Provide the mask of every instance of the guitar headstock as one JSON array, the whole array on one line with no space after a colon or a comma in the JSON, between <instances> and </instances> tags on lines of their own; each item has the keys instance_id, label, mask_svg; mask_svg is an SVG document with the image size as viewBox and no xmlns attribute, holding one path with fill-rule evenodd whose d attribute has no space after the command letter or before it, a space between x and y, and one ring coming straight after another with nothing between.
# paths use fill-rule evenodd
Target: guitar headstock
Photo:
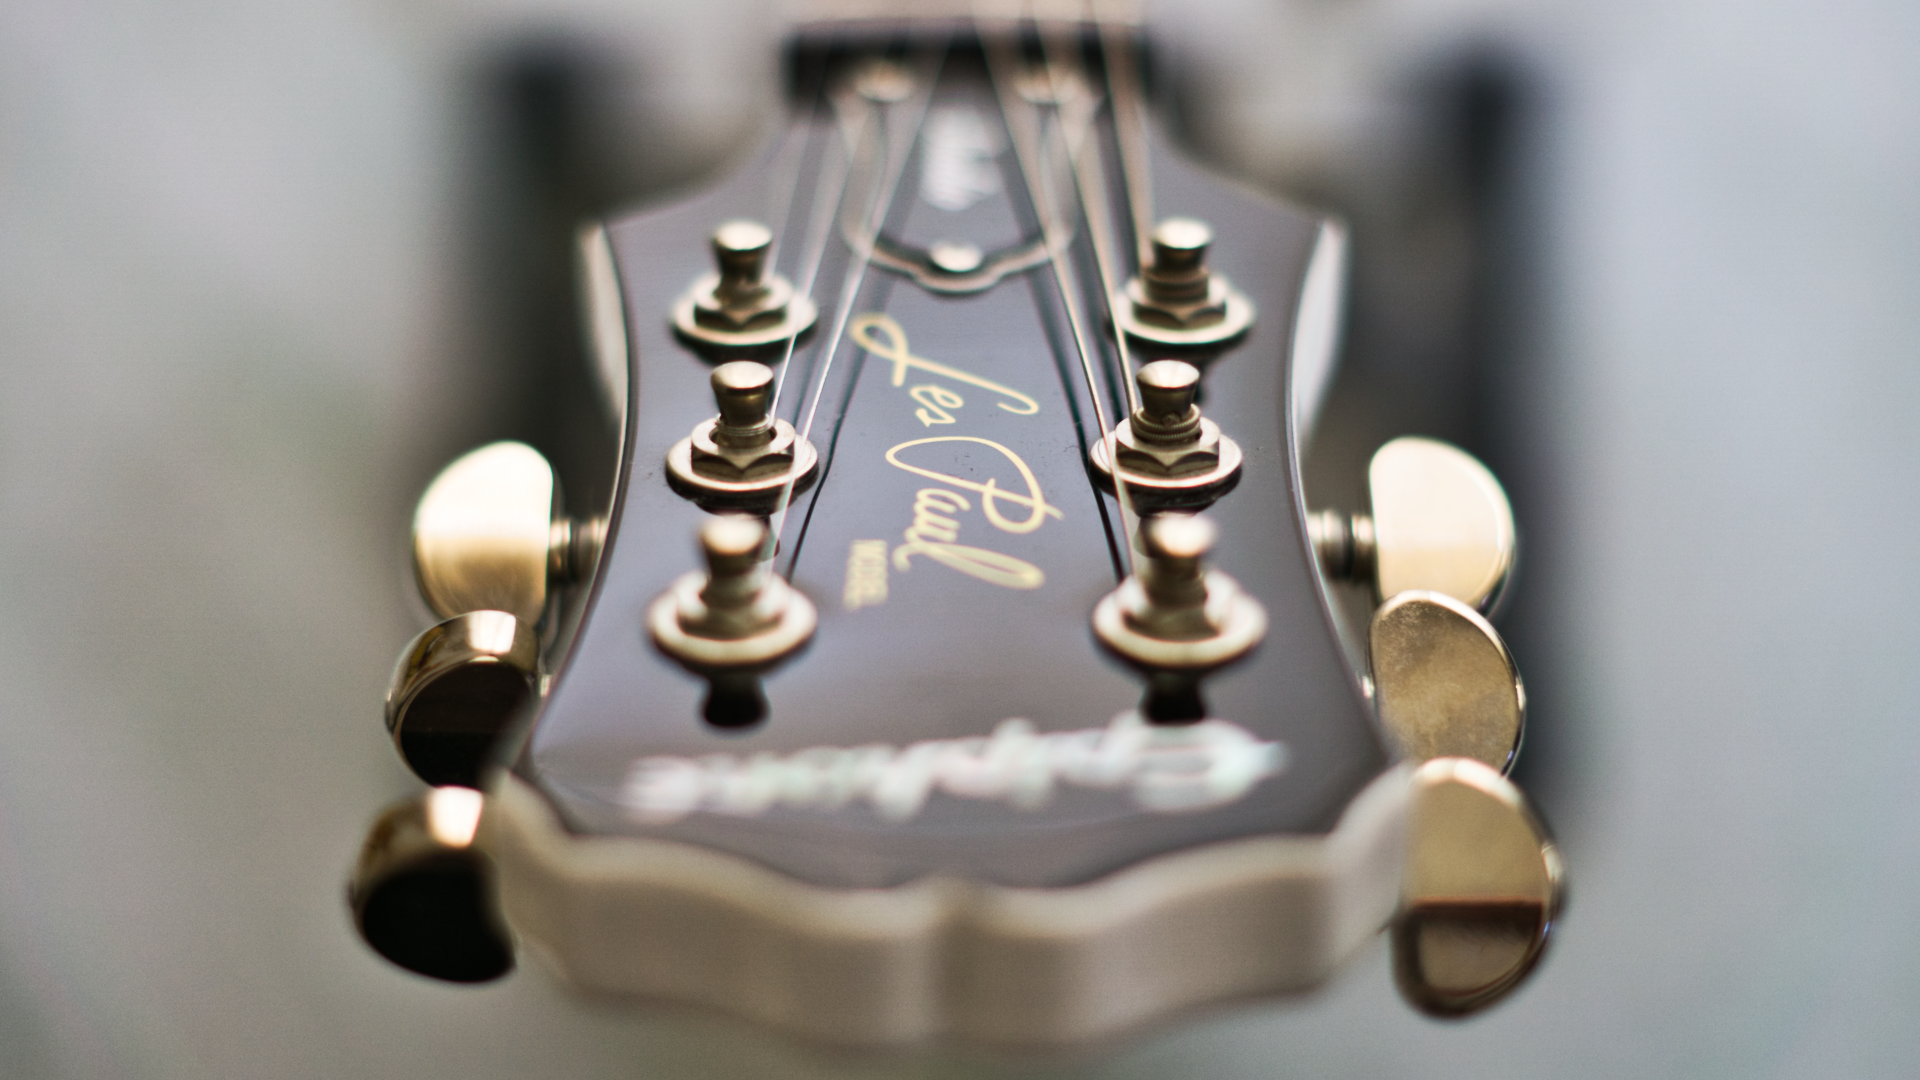
<instances>
[{"instance_id":1,"label":"guitar headstock","mask_svg":"<svg viewBox=\"0 0 1920 1080\"><path fill-rule=\"evenodd\" d=\"M981 20L821 29L794 46L790 123L750 164L690 200L611 221L582 241L608 393L622 435L613 505L569 519L522 447L491 447L455 465L423 501L415 541L421 585L444 622L408 651L389 701L389 730L430 782L487 786L486 812L453 850L471 852L512 925L588 989L705 1002L799 1032L856 1042L906 1042L942 1033L1000 1042L1087 1039L1215 998L1311 986L1401 907L1426 913L1401 948L1421 1007L1457 1011L1496 998L1474 973L1448 997L1447 946L1486 932L1487 896L1520 910L1520 956L1497 972L1510 986L1539 955L1559 892L1551 850L1501 774L1517 747L1524 700L1509 656L1477 608L1497 594L1512 557L1512 523L1494 483L1491 533L1462 532L1457 489L1487 495L1471 460L1435 443L1383 452L1370 519L1309 518L1300 481L1300 443L1332 364L1344 238L1338 225L1225 183L1158 146L1143 111L1137 34L1124 25ZM1407 806L1456 789L1488 814L1415 820L1415 837L1459 837L1444 821L1518 821L1544 868L1530 895L1455 874L1439 908L1399 889ZM1373 672L1348 662L1326 570L1394 583L1373 628ZM406 860L369 855L355 890L362 910ZM1483 760L1410 781L1400 757Z\"/></svg>"}]
</instances>

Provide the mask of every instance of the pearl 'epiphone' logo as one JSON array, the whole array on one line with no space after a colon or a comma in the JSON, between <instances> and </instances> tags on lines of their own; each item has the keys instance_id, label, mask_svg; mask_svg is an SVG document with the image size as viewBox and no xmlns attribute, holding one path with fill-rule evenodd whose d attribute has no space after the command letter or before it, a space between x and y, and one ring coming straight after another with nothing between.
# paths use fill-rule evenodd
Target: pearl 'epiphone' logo
<instances>
[{"instance_id":1,"label":"pearl 'epiphone' logo","mask_svg":"<svg viewBox=\"0 0 1920 1080\"><path fill-rule=\"evenodd\" d=\"M864 801L886 820L900 822L916 817L936 790L960 799L1002 801L1018 809L1039 809L1063 786L1126 792L1136 805L1149 812L1172 813L1202 810L1237 801L1286 766L1286 747L1219 718L1186 725L1154 725L1128 711L1103 728L1040 733L1028 719L1001 720L990 735L926 740L903 746L814 747L789 753L709 754L698 757L658 756L636 760L626 778L620 800L640 820L664 824L697 812L754 817L775 808L831 810Z\"/></svg>"}]
</instances>

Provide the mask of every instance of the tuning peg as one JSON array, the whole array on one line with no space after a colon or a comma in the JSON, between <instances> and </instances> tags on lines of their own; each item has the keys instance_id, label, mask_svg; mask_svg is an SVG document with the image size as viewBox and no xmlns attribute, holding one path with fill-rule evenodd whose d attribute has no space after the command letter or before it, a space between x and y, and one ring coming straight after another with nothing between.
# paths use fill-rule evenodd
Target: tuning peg
<instances>
[{"instance_id":1,"label":"tuning peg","mask_svg":"<svg viewBox=\"0 0 1920 1080\"><path fill-rule=\"evenodd\" d=\"M728 349L752 349L779 344L811 328L817 316L816 306L808 296L797 294L786 277L771 272L768 263L775 237L767 227L755 221L735 220L723 223L710 237L716 270L698 278L672 309L675 329L694 344Z\"/></svg>"},{"instance_id":2,"label":"tuning peg","mask_svg":"<svg viewBox=\"0 0 1920 1080\"><path fill-rule=\"evenodd\" d=\"M1403 875L1402 901L1391 932L1395 977L1403 996L1418 1009L1436 1016L1456 1017L1478 1011L1504 998L1531 973L1544 951L1564 898L1564 869L1557 849L1517 786L1477 761L1444 757L1424 763L1412 774L1408 859Z\"/></svg>"},{"instance_id":3,"label":"tuning peg","mask_svg":"<svg viewBox=\"0 0 1920 1080\"><path fill-rule=\"evenodd\" d=\"M1217 538L1217 529L1209 519L1198 515L1164 514L1143 519L1139 542L1144 556L1137 570L1098 603L1091 618L1096 637L1109 649L1151 677L1146 712L1154 720L1191 720L1204 716L1198 695L1199 678L1246 655L1260 643L1268 627L1264 607L1224 573L1207 568L1204 560Z\"/></svg>"},{"instance_id":4,"label":"tuning peg","mask_svg":"<svg viewBox=\"0 0 1920 1080\"><path fill-rule=\"evenodd\" d=\"M516 716L534 693L540 641L529 624L504 611L476 611L460 614L425 630L403 652L386 700L386 724L400 754L414 772L429 784L476 786L498 736Z\"/></svg>"},{"instance_id":5,"label":"tuning peg","mask_svg":"<svg viewBox=\"0 0 1920 1080\"><path fill-rule=\"evenodd\" d=\"M1469 757L1503 773L1511 766L1524 733L1525 688L1502 638L1482 616L1453 597L1430 591L1407 591L1393 597L1375 611L1369 633L1373 685L1379 717L1406 756L1416 761L1445 757Z\"/></svg>"},{"instance_id":6,"label":"tuning peg","mask_svg":"<svg viewBox=\"0 0 1920 1080\"><path fill-rule=\"evenodd\" d=\"M685 574L656 599L648 610L647 624L654 641L664 651L697 672L746 671L767 667L799 649L812 636L818 616L812 603L760 561L769 533L764 523L755 517L727 515L713 518L703 526L698 537L708 571Z\"/></svg>"},{"instance_id":7,"label":"tuning peg","mask_svg":"<svg viewBox=\"0 0 1920 1080\"><path fill-rule=\"evenodd\" d=\"M494 908L489 861L472 846L485 801L480 792L464 787L438 787L423 796L394 805L381 814L370 829L349 882L348 899L357 930L370 947L397 966L439 979L467 983L490 981L509 972L514 962L511 946Z\"/></svg>"},{"instance_id":8,"label":"tuning peg","mask_svg":"<svg viewBox=\"0 0 1920 1080\"><path fill-rule=\"evenodd\" d=\"M708 508L767 509L787 490L801 491L812 481L819 455L810 441L800 437L789 422L771 416L770 409L775 377L771 368L753 361L739 360L716 366L709 379L719 414L695 426L691 434L671 447L667 456L668 480L675 490Z\"/></svg>"},{"instance_id":9,"label":"tuning peg","mask_svg":"<svg viewBox=\"0 0 1920 1080\"><path fill-rule=\"evenodd\" d=\"M1373 456L1368 472L1371 515L1346 516L1328 510L1309 517L1309 534L1327 574L1334 579L1372 580L1377 599L1416 589L1446 593L1481 611L1489 610L1498 600L1510 575L1516 555L1516 534L1510 505L1501 485L1476 458L1446 443L1421 437L1401 437L1384 444Z\"/></svg>"},{"instance_id":10,"label":"tuning peg","mask_svg":"<svg viewBox=\"0 0 1920 1080\"><path fill-rule=\"evenodd\" d=\"M1177 360L1160 360L1142 366L1134 377L1141 405L1090 452L1090 458L1106 483L1111 484L1116 463L1136 507L1146 512L1164 509L1198 509L1214 501L1237 484L1243 457L1239 445L1222 434L1217 422L1203 416L1196 402L1202 377L1199 367Z\"/></svg>"},{"instance_id":11,"label":"tuning peg","mask_svg":"<svg viewBox=\"0 0 1920 1080\"><path fill-rule=\"evenodd\" d=\"M417 506L413 528L413 555L417 585L430 608L443 619L475 610L506 611L527 624L539 623L546 609L549 582L577 581L598 558L605 525L600 520L575 521L556 514L556 480L551 466L537 450L519 442L499 442L474 450L447 466L426 490Z\"/></svg>"},{"instance_id":12,"label":"tuning peg","mask_svg":"<svg viewBox=\"0 0 1920 1080\"><path fill-rule=\"evenodd\" d=\"M1149 238L1153 260L1114 297L1111 308L1120 331L1150 344L1175 349L1208 349L1230 343L1245 333L1256 316L1252 302L1207 266L1207 255L1215 235L1209 225L1194 218L1174 217L1159 222Z\"/></svg>"}]
</instances>

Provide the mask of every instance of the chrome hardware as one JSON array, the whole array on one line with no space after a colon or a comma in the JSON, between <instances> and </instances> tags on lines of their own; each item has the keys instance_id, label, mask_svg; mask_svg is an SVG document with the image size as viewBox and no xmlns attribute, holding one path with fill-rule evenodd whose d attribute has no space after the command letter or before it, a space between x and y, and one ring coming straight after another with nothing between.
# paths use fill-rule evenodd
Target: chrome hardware
<instances>
[{"instance_id":1,"label":"chrome hardware","mask_svg":"<svg viewBox=\"0 0 1920 1080\"><path fill-rule=\"evenodd\" d=\"M1224 573L1206 568L1203 559L1217 539L1217 528L1203 516L1161 515L1143 521L1140 537L1145 558L1139 569L1097 604L1092 617L1095 633L1109 649L1148 669L1201 673L1227 664L1251 651L1264 635L1268 621L1263 607Z\"/></svg>"},{"instance_id":2,"label":"chrome hardware","mask_svg":"<svg viewBox=\"0 0 1920 1080\"><path fill-rule=\"evenodd\" d=\"M427 783L477 786L495 741L534 694L540 643L532 625L505 611L466 612L428 628L410 643L397 665L386 700L386 725L402 758Z\"/></svg>"},{"instance_id":3,"label":"chrome hardware","mask_svg":"<svg viewBox=\"0 0 1920 1080\"><path fill-rule=\"evenodd\" d=\"M708 570L683 575L650 605L646 622L654 641L663 651L698 672L758 670L770 665L799 649L812 636L818 617L811 602L763 564L760 556L769 536L766 526L756 518L729 515L714 518L702 527L699 539Z\"/></svg>"},{"instance_id":4,"label":"chrome hardware","mask_svg":"<svg viewBox=\"0 0 1920 1080\"><path fill-rule=\"evenodd\" d=\"M1511 507L1499 482L1476 458L1444 442L1420 437L1401 437L1384 444L1373 456L1368 472L1371 514L1344 515L1326 510L1308 517L1309 537L1329 578L1372 582L1377 600L1413 589L1443 593L1483 612L1497 604L1516 559L1516 535Z\"/></svg>"},{"instance_id":5,"label":"chrome hardware","mask_svg":"<svg viewBox=\"0 0 1920 1080\"><path fill-rule=\"evenodd\" d=\"M481 792L463 787L441 787L384 810L370 829L349 882L347 899L358 931L369 946L392 963L415 972L448 981L469 983L490 981L509 972L515 964L511 945L494 906L490 864L472 845L485 802Z\"/></svg>"},{"instance_id":6,"label":"chrome hardware","mask_svg":"<svg viewBox=\"0 0 1920 1080\"><path fill-rule=\"evenodd\" d=\"M815 473L819 456L810 442L799 437L790 423L768 415L775 374L767 366L751 361L734 361L716 367L709 378L720 414L695 426L691 435L675 444L667 455L668 478L677 491L706 505L746 507L777 497L784 488L802 489Z\"/></svg>"},{"instance_id":7,"label":"chrome hardware","mask_svg":"<svg viewBox=\"0 0 1920 1080\"><path fill-rule=\"evenodd\" d=\"M782 275L769 273L767 262L774 238L770 230L755 221L735 220L720 225L711 240L717 271L701 276L673 307L673 321L677 331L697 344L734 349L759 348L788 340L810 328L818 315L810 297L796 294L790 282Z\"/></svg>"},{"instance_id":8,"label":"chrome hardware","mask_svg":"<svg viewBox=\"0 0 1920 1080\"><path fill-rule=\"evenodd\" d=\"M538 623L546 610L550 584L582 580L597 560L604 534L603 520L575 521L556 514L556 483L552 468L540 453L520 442L500 442L476 449L447 466L429 486L417 506L413 526L413 559L417 584L429 608L443 619L478 610L503 611L528 624Z\"/></svg>"},{"instance_id":9,"label":"chrome hardware","mask_svg":"<svg viewBox=\"0 0 1920 1080\"><path fill-rule=\"evenodd\" d=\"M1404 754L1415 762L1444 757L1470 758L1502 773L1511 768L1524 732L1525 688L1502 638L1482 616L1458 600L1436 591L1407 591L1391 598L1374 613L1369 633L1373 686L1380 719Z\"/></svg>"},{"instance_id":10,"label":"chrome hardware","mask_svg":"<svg viewBox=\"0 0 1920 1080\"><path fill-rule=\"evenodd\" d=\"M1090 458L1104 480L1111 483L1115 458L1130 495L1143 510L1204 507L1237 484L1243 455L1235 441L1222 435L1216 422L1204 417L1195 402L1201 378L1200 369L1179 360L1161 360L1144 365L1135 375L1141 406L1092 449Z\"/></svg>"},{"instance_id":11,"label":"chrome hardware","mask_svg":"<svg viewBox=\"0 0 1920 1080\"><path fill-rule=\"evenodd\" d=\"M1210 272L1205 259L1213 238L1211 227L1196 219L1175 217L1161 221L1151 234L1152 264L1143 268L1113 299L1112 308L1120 330L1147 343L1169 347L1202 349L1227 343L1245 333L1255 317L1254 305L1221 275Z\"/></svg>"},{"instance_id":12,"label":"chrome hardware","mask_svg":"<svg viewBox=\"0 0 1920 1080\"><path fill-rule=\"evenodd\" d=\"M1497 1003L1528 977L1544 952L1564 897L1564 870L1558 850L1517 786L1476 761L1443 757L1426 763L1413 772L1410 806L1408 859L1402 877L1402 903L1391 933L1395 977L1403 996L1418 1009L1436 1016L1463 1016Z\"/></svg>"}]
</instances>

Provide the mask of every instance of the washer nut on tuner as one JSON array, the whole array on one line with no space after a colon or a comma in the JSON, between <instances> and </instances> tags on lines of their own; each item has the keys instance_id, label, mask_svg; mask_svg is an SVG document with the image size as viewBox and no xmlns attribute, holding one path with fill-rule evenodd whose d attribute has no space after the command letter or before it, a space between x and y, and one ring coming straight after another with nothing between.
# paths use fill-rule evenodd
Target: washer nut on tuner
<instances>
[{"instance_id":1,"label":"washer nut on tuner","mask_svg":"<svg viewBox=\"0 0 1920 1080\"><path fill-rule=\"evenodd\" d=\"M696 672L749 671L771 666L808 642L818 622L814 604L763 564L760 557L769 535L765 524L755 517L728 515L709 520L700 531L700 545L709 570L683 575L650 605L646 624L658 647Z\"/></svg>"},{"instance_id":2,"label":"washer nut on tuner","mask_svg":"<svg viewBox=\"0 0 1920 1080\"><path fill-rule=\"evenodd\" d=\"M1202 673L1233 661L1251 651L1263 637L1268 623L1264 608L1223 572L1208 569L1202 561L1218 537L1217 527L1205 517L1171 514L1144 519L1140 536L1145 558L1139 569L1098 603L1092 616L1095 633L1108 648L1142 667Z\"/></svg>"},{"instance_id":3,"label":"washer nut on tuner","mask_svg":"<svg viewBox=\"0 0 1920 1080\"><path fill-rule=\"evenodd\" d=\"M1211 503L1238 483L1243 456L1239 445L1223 435L1215 422L1203 416L1195 403L1201 379L1201 370L1180 360L1161 360L1144 365L1135 376L1141 406L1129 417L1120 421L1109 436L1094 446L1089 456L1103 483L1112 485L1115 459L1134 505L1146 512L1162 509L1199 509Z\"/></svg>"},{"instance_id":4,"label":"washer nut on tuner","mask_svg":"<svg viewBox=\"0 0 1920 1080\"><path fill-rule=\"evenodd\" d=\"M1207 251L1214 237L1211 227L1197 219L1178 217L1162 220L1151 235L1153 260L1114 297L1111 307L1120 332L1150 344L1176 349L1207 349L1230 342L1247 332L1255 317L1253 302L1206 266Z\"/></svg>"},{"instance_id":5,"label":"washer nut on tuner","mask_svg":"<svg viewBox=\"0 0 1920 1080\"><path fill-rule=\"evenodd\" d=\"M1401 437L1384 444L1374 455L1367 470L1372 514L1345 515L1327 510L1308 517L1309 536L1328 577L1338 580L1371 581L1377 601L1411 589L1445 593L1478 610L1487 612L1499 602L1516 558L1516 533L1511 507L1501 485L1476 458L1446 443L1419 437Z\"/></svg>"},{"instance_id":6,"label":"washer nut on tuner","mask_svg":"<svg viewBox=\"0 0 1920 1080\"><path fill-rule=\"evenodd\" d=\"M712 234L711 243L718 269L700 277L674 305L671 317L676 330L695 344L730 349L749 349L779 344L811 328L818 314L811 298L797 294L786 277L769 272L767 261L774 240L771 230L756 221L736 220L724 223Z\"/></svg>"},{"instance_id":7,"label":"washer nut on tuner","mask_svg":"<svg viewBox=\"0 0 1920 1080\"><path fill-rule=\"evenodd\" d=\"M695 426L690 436L673 445L667 456L668 478L675 490L703 505L715 508L770 509L785 489L803 490L815 475L819 457L811 442L800 437L789 422L768 415L775 374L761 363L743 360L722 364L713 370L710 381L720 414Z\"/></svg>"}]
</instances>

